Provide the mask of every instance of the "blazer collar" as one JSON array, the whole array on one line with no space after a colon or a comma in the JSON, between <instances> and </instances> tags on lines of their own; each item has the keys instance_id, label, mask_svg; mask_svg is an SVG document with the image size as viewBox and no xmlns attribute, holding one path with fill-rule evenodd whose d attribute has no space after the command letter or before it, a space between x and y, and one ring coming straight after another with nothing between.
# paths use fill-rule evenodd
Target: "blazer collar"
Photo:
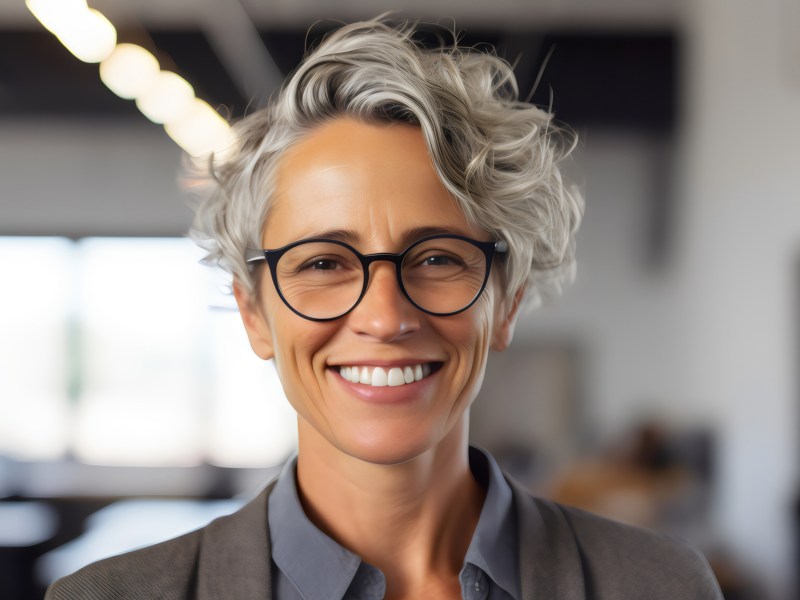
<instances>
[{"instance_id":1,"label":"blazer collar","mask_svg":"<svg viewBox=\"0 0 800 600\"><path fill-rule=\"evenodd\" d=\"M221 598L256 598L264 600L272 600L270 540L267 518L267 498L274 485L273 481L254 499L234 514L216 520L203 530L198 566L195 595L198 600L217 600Z\"/></svg>"},{"instance_id":2,"label":"blazer collar","mask_svg":"<svg viewBox=\"0 0 800 600\"><path fill-rule=\"evenodd\" d=\"M546 600L554 598L561 600L584 600L586 596L583 567L574 532L560 509L554 503L532 497L521 485L510 478L506 477L512 489L518 518L520 553L520 571L522 600Z\"/></svg>"},{"instance_id":3,"label":"blazer collar","mask_svg":"<svg viewBox=\"0 0 800 600\"><path fill-rule=\"evenodd\" d=\"M198 600L215 600L219 598L256 598L272 600L270 537L267 516L268 497L276 482L272 482L253 500L234 514L216 520L203 530L196 584L196 596ZM512 490L518 518L522 600L584 600L586 596L583 566L574 533L563 513L554 503L534 498L518 483L507 477Z\"/></svg>"}]
</instances>

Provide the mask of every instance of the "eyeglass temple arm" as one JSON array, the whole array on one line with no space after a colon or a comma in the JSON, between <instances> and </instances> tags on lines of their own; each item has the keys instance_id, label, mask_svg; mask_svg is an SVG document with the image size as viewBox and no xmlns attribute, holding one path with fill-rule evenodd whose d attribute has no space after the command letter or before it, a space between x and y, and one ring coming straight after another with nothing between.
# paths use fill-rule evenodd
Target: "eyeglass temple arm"
<instances>
[{"instance_id":1,"label":"eyeglass temple arm","mask_svg":"<svg viewBox=\"0 0 800 600\"><path fill-rule=\"evenodd\" d=\"M266 255L265 257L264 251L260 250L251 249L247 249L245 253L245 262L249 264L258 262L266 260Z\"/></svg>"}]
</instances>

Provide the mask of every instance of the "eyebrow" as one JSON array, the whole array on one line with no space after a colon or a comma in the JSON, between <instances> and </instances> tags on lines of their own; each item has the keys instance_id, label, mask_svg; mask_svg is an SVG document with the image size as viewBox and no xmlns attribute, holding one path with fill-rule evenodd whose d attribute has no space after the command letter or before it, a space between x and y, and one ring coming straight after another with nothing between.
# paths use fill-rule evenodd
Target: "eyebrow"
<instances>
[{"instance_id":1,"label":"eyebrow","mask_svg":"<svg viewBox=\"0 0 800 600\"><path fill-rule=\"evenodd\" d=\"M345 242L353 244L358 241L358 237L355 231L343 229L330 229L332 230L327 230L310 233L298 239L331 239Z\"/></svg>"},{"instance_id":2,"label":"eyebrow","mask_svg":"<svg viewBox=\"0 0 800 600\"><path fill-rule=\"evenodd\" d=\"M470 233L459 228L452 228L433 226L423 226L410 229L404 234L403 239L404 245L406 245L428 236L443 234L452 234L461 235L467 237L472 237Z\"/></svg>"}]
</instances>

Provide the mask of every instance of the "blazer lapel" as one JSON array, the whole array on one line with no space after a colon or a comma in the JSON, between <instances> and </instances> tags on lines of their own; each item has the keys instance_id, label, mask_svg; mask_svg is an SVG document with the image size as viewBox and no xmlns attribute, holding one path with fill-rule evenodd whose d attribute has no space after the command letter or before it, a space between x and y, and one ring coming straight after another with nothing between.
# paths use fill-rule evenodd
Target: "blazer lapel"
<instances>
[{"instance_id":1,"label":"blazer lapel","mask_svg":"<svg viewBox=\"0 0 800 600\"><path fill-rule=\"evenodd\" d=\"M572 529L567 522L561 510L553 503L532 497L520 484L507 477L512 489L518 518L520 571L522 596L523 600L583 600L587 599L584 581L584 575L580 555Z\"/></svg>"},{"instance_id":2,"label":"blazer lapel","mask_svg":"<svg viewBox=\"0 0 800 600\"><path fill-rule=\"evenodd\" d=\"M235 513L215 521L204 530L199 559L196 594L197 600L214 600L225 598L272 600L270 539L267 516L267 498L273 487L274 481L252 501ZM534 498L519 484L512 479L507 478L513 492L518 522L521 588L523 600L587 600L582 563L574 535L561 510L554 503Z\"/></svg>"},{"instance_id":3,"label":"blazer lapel","mask_svg":"<svg viewBox=\"0 0 800 600\"><path fill-rule=\"evenodd\" d=\"M237 512L214 521L204 530L199 559L196 593L197 600L217 600L221 598L235 598L239 600L272 600L270 539L267 516L267 499L275 482L269 485L253 500Z\"/></svg>"}]
</instances>

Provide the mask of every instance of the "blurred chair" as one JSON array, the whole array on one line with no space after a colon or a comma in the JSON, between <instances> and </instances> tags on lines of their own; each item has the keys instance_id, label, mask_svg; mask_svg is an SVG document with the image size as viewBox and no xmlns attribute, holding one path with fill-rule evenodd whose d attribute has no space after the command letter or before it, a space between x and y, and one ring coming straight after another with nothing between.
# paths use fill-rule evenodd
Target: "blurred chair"
<instances>
[{"instance_id":1,"label":"blurred chair","mask_svg":"<svg viewBox=\"0 0 800 600\"><path fill-rule=\"evenodd\" d=\"M42 502L32 501L0 500L0 598L7 600L21 600L41 596L41 589L35 584L34 571L35 562L41 551L41 547L54 537L58 528L58 521L55 511L48 505Z\"/></svg>"}]
</instances>

